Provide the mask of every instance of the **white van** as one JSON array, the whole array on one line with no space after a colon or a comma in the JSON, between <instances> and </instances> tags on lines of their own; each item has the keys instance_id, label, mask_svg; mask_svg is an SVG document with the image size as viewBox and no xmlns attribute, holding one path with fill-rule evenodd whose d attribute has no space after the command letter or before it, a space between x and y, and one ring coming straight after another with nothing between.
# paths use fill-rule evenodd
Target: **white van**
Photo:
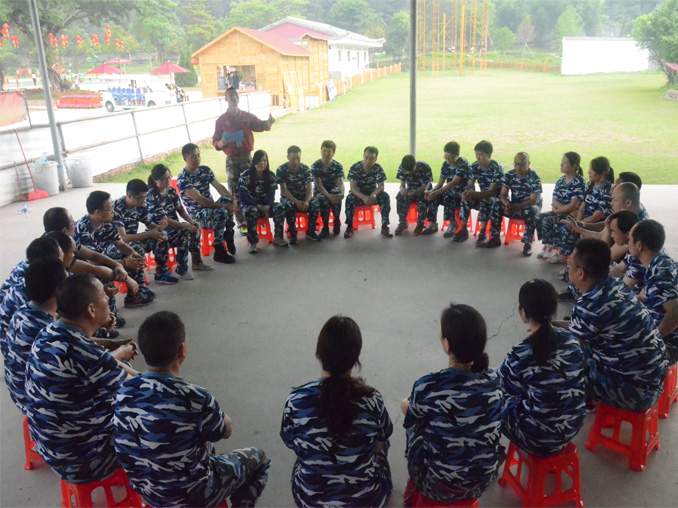
<instances>
[{"instance_id":1,"label":"white van","mask_svg":"<svg viewBox=\"0 0 678 508\"><path fill-rule=\"evenodd\" d=\"M110 112L126 109L136 109L177 103L174 90L169 90L163 81L153 76L128 74L119 74L117 75L107 75L102 78L106 84L106 88L102 90L102 105Z\"/></svg>"}]
</instances>

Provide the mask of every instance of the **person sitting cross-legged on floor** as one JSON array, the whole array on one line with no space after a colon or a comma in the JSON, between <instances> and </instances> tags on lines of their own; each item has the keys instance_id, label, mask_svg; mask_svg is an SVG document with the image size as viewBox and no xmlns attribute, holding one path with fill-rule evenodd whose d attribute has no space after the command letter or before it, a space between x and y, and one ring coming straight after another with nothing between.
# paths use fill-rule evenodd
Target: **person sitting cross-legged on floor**
<instances>
[{"instance_id":1,"label":"person sitting cross-legged on floor","mask_svg":"<svg viewBox=\"0 0 678 508\"><path fill-rule=\"evenodd\" d=\"M201 248L201 225L187 213L176 190L171 185L171 172L164 164L158 164L152 168L148 181L149 190L146 201L150 219L156 224L166 223L165 232L168 238L167 242L169 246L176 247L176 256L177 266L175 272L178 277L185 280L192 280L193 276L188 270L188 257L190 252L192 259L192 271L210 271L214 269L202 261ZM162 265L167 273L168 250L164 250L156 254L156 262L158 266ZM180 221L179 217L183 218L185 222Z\"/></svg>"},{"instance_id":2,"label":"person sitting cross-legged on floor","mask_svg":"<svg viewBox=\"0 0 678 508\"><path fill-rule=\"evenodd\" d=\"M347 178L350 183L350 192L346 199L346 229L343 237L348 238L353 235L353 219L356 206L368 206L379 205L382 223L381 234L389 239L394 235L389 231L390 196L384 191L385 173L381 165L377 163L378 149L372 146L364 148L363 160L351 165Z\"/></svg>"},{"instance_id":3,"label":"person sitting cross-legged on floor","mask_svg":"<svg viewBox=\"0 0 678 508\"><path fill-rule=\"evenodd\" d=\"M276 182L280 187L281 199L290 235L290 244L297 244L296 212L308 214L308 227L305 237L318 242L320 238L315 231L319 209L317 200L312 197L313 181L310 168L305 164L301 162L301 150L296 144L287 148L287 162L278 167L276 171Z\"/></svg>"},{"instance_id":4,"label":"person sitting cross-legged on floor","mask_svg":"<svg viewBox=\"0 0 678 508\"><path fill-rule=\"evenodd\" d=\"M272 217L274 224L274 245L278 247L287 247L288 243L284 238L284 231L285 211L283 205L275 202L275 194L277 187L275 174L270 170L267 153L263 150L257 150L253 155L251 168L242 173L238 183L241 211L245 218L247 225L247 238L250 244L249 251L252 255L256 253L259 239L257 228L257 222L260 217L267 220Z\"/></svg>"},{"instance_id":5,"label":"person sitting cross-legged on floor","mask_svg":"<svg viewBox=\"0 0 678 508\"><path fill-rule=\"evenodd\" d=\"M135 295L128 291L124 303L125 307L137 307L147 305L153 300L155 293L151 292L146 285L144 273L145 262L143 250L138 246L136 250L123 241L114 223L114 205L109 193L102 191L93 191L86 200L87 214L77 221L75 228L75 238L77 243L94 251L114 259L119 259L129 274L135 281L140 289Z\"/></svg>"},{"instance_id":6,"label":"person sitting cross-legged on floor","mask_svg":"<svg viewBox=\"0 0 678 508\"><path fill-rule=\"evenodd\" d=\"M329 215L331 210L334 218L333 231L335 236L339 234L341 225L340 216L342 204L344 197L344 181L345 176L342 164L335 160L336 144L331 140L324 140L321 145L321 157L311 165L311 170L314 181L314 198L318 200L319 212L323 222L323 227L319 235L322 239L329 237ZM309 222L309 229L315 230L316 225Z\"/></svg>"},{"instance_id":7,"label":"person sitting cross-legged on floor","mask_svg":"<svg viewBox=\"0 0 678 508\"><path fill-rule=\"evenodd\" d=\"M428 207L428 203L425 197L425 192L431 188L432 182L432 171L430 165L423 161L417 161L413 155L406 155L403 158L397 172L397 179L401 181L399 192L396 196L397 210L399 220L399 224L395 232L396 235L401 235L408 227L407 217L410 204L415 203L417 207L417 222L414 231L415 236L421 235L424 230Z\"/></svg>"},{"instance_id":8,"label":"person sitting cross-legged on floor","mask_svg":"<svg viewBox=\"0 0 678 508\"><path fill-rule=\"evenodd\" d=\"M550 322L556 311L558 303L557 292L551 284L542 279L534 279L527 282L520 288L518 309L522 321L528 324L530 335L512 348L498 371L504 393L505 404L502 413L502 432L516 445L527 453L543 457L560 452L576 436L583 424L586 412L585 403L584 355L579 344L566 330L553 327Z\"/></svg>"},{"instance_id":9,"label":"person sitting cross-legged on floor","mask_svg":"<svg viewBox=\"0 0 678 508\"><path fill-rule=\"evenodd\" d=\"M187 357L188 344L183 323L176 313L162 311L149 316L139 328L138 343L148 367L146 372L123 383L116 397L113 420L115 449L134 489L152 506L189 506L194 507L217 506L230 497L230 507L252 507L266 486L270 463L264 452L256 448L246 448L219 455L215 451L214 443L230 437L232 433L231 421L208 391L181 378L181 368Z\"/></svg>"},{"instance_id":10,"label":"person sitting cross-legged on floor","mask_svg":"<svg viewBox=\"0 0 678 508\"><path fill-rule=\"evenodd\" d=\"M429 213L428 218L430 223L422 234L426 235L438 232L437 219L438 206L442 204L444 208L443 221L450 221L444 235L445 239L454 236L453 242L461 242L467 240L469 236L468 231L468 220L462 222L460 231L455 234L459 227L455 216L456 210L461 208L462 193L468 189L468 183L471 176L471 167L467 159L460 155L460 145L455 141L450 141L444 147L444 161L441 167L440 179L433 189L426 192L425 197L429 204Z\"/></svg>"},{"instance_id":11,"label":"person sitting cross-legged on floor","mask_svg":"<svg viewBox=\"0 0 678 508\"><path fill-rule=\"evenodd\" d=\"M663 251L665 236L664 228L658 221L647 219L637 223L631 230L629 237L629 254L640 261L646 269L641 296L645 306L649 311L666 346L670 364L678 363L678 263Z\"/></svg>"},{"instance_id":12,"label":"person sitting cross-legged on floor","mask_svg":"<svg viewBox=\"0 0 678 508\"><path fill-rule=\"evenodd\" d=\"M523 219L525 226L522 242L524 244L523 251L523 256L530 256L532 252L532 245L536 223L536 218L541 209L542 203L541 195L542 191L541 179L537 173L531 169L529 155L525 152L520 152L514 156L514 169L506 173L502 180L502 186L498 202L494 203L491 214L491 237L486 243L487 248L497 247L501 245L500 233L502 217Z\"/></svg>"},{"instance_id":13,"label":"person sitting cross-legged on floor","mask_svg":"<svg viewBox=\"0 0 678 508\"><path fill-rule=\"evenodd\" d=\"M668 366L668 356L664 342L648 310L631 294L623 282L609 275L610 249L605 242L595 239L582 239L577 242L568 262L569 281L581 292L581 296L576 300L569 325L570 334L581 343L585 356L585 365L587 381L587 398L589 402L596 400L610 406L630 411L645 411L656 403L662 392L665 373ZM559 322L560 327L568 327L568 322Z\"/></svg>"},{"instance_id":14,"label":"person sitting cross-legged on floor","mask_svg":"<svg viewBox=\"0 0 678 508\"><path fill-rule=\"evenodd\" d=\"M36 337L41 330L56 320L56 291L61 282L66 279L68 275L62 261L52 257L45 257L33 261L24 274L26 293L30 301L16 312L11 319L7 333L6 342L7 353L5 357L5 381L11 397L16 406L25 414L25 392L26 362Z\"/></svg>"},{"instance_id":15,"label":"person sitting cross-legged on floor","mask_svg":"<svg viewBox=\"0 0 678 508\"><path fill-rule=\"evenodd\" d=\"M218 181L210 168L200 164L201 159L199 147L191 142L182 147L182 155L186 165L177 180L177 186L182 200L190 216L204 228L209 228L213 230L214 261L219 263L232 264L236 259L232 256L236 251L234 240L234 222L232 214L236 212L237 208L233 201L233 197L225 187ZM210 185L221 195L218 200L214 201L211 196ZM224 246L224 240L226 244L226 250Z\"/></svg>"},{"instance_id":16,"label":"person sitting cross-legged on floor","mask_svg":"<svg viewBox=\"0 0 678 508\"><path fill-rule=\"evenodd\" d=\"M496 479L505 455L505 448L500 444L503 395L497 373L489 367L489 358L485 351L487 336L485 321L475 308L462 304L451 304L441 315L440 343L447 358L448 368L424 376L415 381L410 396L401 403L407 440L406 451L409 479L405 497L406 504L414 489L431 500L447 503L478 498Z\"/></svg>"},{"instance_id":17,"label":"person sitting cross-legged on floor","mask_svg":"<svg viewBox=\"0 0 678 508\"><path fill-rule=\"evenodd\" d=\"M36 337L26 364L25 402L30 432L38 453L60 478L70 483L79 484L105 479L120 467L114 448L112 420L115 395L125 379L138 373L121 361L133 359L136 354L136 344L130 343L119 347L110 353L92 341L93 334L113 319L102 284L91 275L76 274L65 279L59 286L56 297L59 319L46 327Z\"/></svg>"}]
</instances>

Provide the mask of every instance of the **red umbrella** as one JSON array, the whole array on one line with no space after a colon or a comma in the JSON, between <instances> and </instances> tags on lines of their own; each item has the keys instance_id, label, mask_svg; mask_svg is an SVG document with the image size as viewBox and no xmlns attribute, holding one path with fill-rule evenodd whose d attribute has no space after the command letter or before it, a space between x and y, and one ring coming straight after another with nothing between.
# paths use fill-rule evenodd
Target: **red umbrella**
<instances>
[{"instance_id":1,"label":"red umbrella","mask_svg":"<svg viewBox=\"0 0 678 508\"><path fill-rule=\"evenodd\" d=\"M124 71L122 70L107 64L104 64L100 66L87 72L87 74L109 74L124 73Z\"/></svg>"},{"instance_id":2,"label":"red umbrella","mask_svg":"<svg viewBox=\"0 0 678 508\"><path fill-rule=\"evenodd\" d=\"M166 74L181 73L192 72L189 70L184 68L172 63L172 62L168 61L168 62L150 72L152 74Z\"/></svg>"},{"instance_id":3,"label":"red umbrella","mask_svg":"<svg viewBox=\"0 0 678 508\"><path fill-rule=\"evenodd\" d=\"M132 63L132 61L127 59L123 59L118 57L119 58L115 58L104 63L109 64L116 64L114 65L127 64Z\"/></svg>"}]
</instances>

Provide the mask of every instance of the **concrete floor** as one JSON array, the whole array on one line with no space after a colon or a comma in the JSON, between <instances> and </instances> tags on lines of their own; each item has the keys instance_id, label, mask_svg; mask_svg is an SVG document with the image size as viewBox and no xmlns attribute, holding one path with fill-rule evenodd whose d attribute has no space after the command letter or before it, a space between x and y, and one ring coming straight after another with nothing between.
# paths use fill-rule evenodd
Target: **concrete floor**
<instances>
[{"instance_id":1,"label":"concrete floor","mask_svg":"<svg viewBox=\"0 0 678 508\"><path fill-rule=\"evenodd\" d=\"M441 235L414 238L411 230L400 238L384 239L377 230L361 229L348 241L341 237L315 244L304 241L286 250L262 244L257 256L248 255L245 238L237 237L237 264L217 266L213 273L197 273L195 281L183 281L176 287L150 285L159 297L148 308L123 311L128 323L121 334L134 337L141 322L148 313L164 309L177 312L185 322L189 338L189 355L182 372L185 378L208 389L233 420L234 436L216 445L219 452L246 446L262 447L272 461L269 483L261 499L260 506L293 506L289 482L294 456L278 437L283 405L291 388L317 378L321 369L314 355L317 335L324 322L337 312L353 317L361 327L364 340L362 376L382 393L394 424L390 455L395 490L387 506L401 506L407 473L404 455L405 437L399 405L418 377L446 367L447 361L438 341L440 311L451 301L467 303L477 308L485 317L491 337L488 347L492 367L498 367L511 347L526 336L526 327L516 314L519 285L531 278L544 277L561 289L556 267L537 260L536 256L524 258L518 241L491 251L474 249L473 241L455 245ZM586 506L676 506L678 449L678 405L674 405L672 415L659 423L661 450L653 452L643 473L629 471L626 459L599 447L594 455L583 447L594 416L587 416L583 429L574 441L581 455L582 495ZM0 391L0 506L59 506L60 495L57 477L44 464L33 471L24 471L21 416L3 387ZM86 195L95 188L77 189L47 199L26 203L31 212L26 222L17 212L19 203L0 208L2 239L0 270L4 277L22 257L29 240L42 234L42 212L52 206L67 206L76 219L83 215ZM663 223L669 233L668 252L675 258L678 254L678 221L672 201L678 187L644 186L642 198L651 216ZM480 500L480 506L520 506L519 498L511 489L494 484ZM98 185L116 197L124 193L124 184ZM386 184L393 206L397 184ZM559 318L570 313L572 305L560 305ZM549 202L552 186L545 186L545 202ZM143 359L137 358L134 367L144 371ZM394 205L391 219L393 229L397 221Z\"/></svg>"}]
</instances>

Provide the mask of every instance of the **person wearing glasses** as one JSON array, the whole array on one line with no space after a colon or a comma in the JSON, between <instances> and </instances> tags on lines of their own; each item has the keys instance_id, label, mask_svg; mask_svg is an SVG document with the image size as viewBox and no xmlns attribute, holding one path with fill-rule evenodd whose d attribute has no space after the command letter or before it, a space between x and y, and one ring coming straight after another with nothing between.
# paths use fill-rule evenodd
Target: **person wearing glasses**
<instances>
[{"instance_id":1,"label":"person wearing glasses","mask_svg":"<svg viewBox=\"0 0 678 508\"><path fill-rule=\"evenodd\" d=\"M650 313L628 290L624 282L609 275L611 253L608 244L598 239L582 239L577 242L567 264L570 281L581 292L581 296L576 300L569 325L570 334L581 343L585 355L586 389L589 409L595 400L613 407L630 411L646 411L657 402L662 392L665 373L669 364L666 347ZM559 326L567 327L567 322L558 322Z\"/></svg>"},{"instance_id":2,"label":"person wearing glasses","mask_svg":"<svg viewBox=\"0 0 678 508\"><path fill-rule=\"evenodd\" d=\"M498 202L493 204L490 218L491 222L491 237L486 243L486 248L493 248L501 245L500 235L501 223L504 217L523 219L525 224L525 229L522 240L523 246L523 256L530 256L532 252L532 245L536 224L536 217L541 212L542 200L541 196L542 190L541 180L538 174L530 168L530 159L527 152L519 152L514 157L513 169L504 175Z\"/></svg>"}]
</instances>

